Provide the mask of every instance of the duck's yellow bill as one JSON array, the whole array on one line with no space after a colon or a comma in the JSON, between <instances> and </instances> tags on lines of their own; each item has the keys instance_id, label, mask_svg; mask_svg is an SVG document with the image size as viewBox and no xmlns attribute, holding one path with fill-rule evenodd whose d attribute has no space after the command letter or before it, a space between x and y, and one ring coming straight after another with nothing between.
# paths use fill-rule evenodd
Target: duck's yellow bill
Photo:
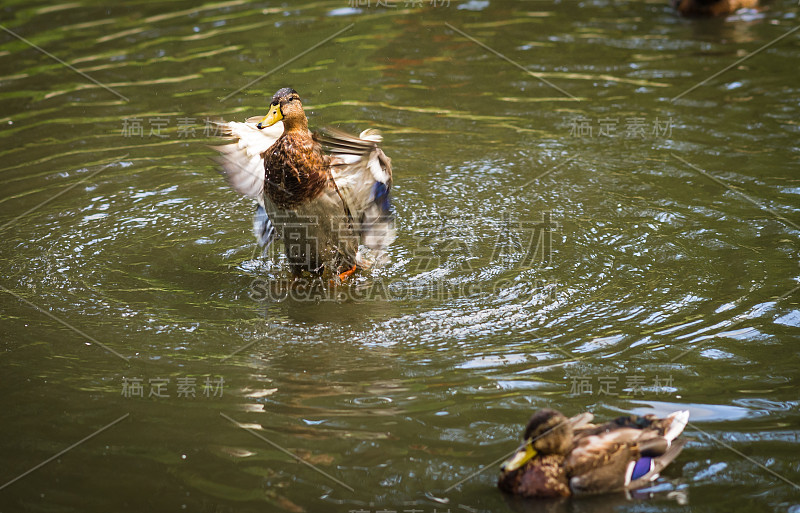
<instances>
[{"instance_id":1,"label":"duck's yellow bill","mask_svg":"<svg viewBox=\"0 0 800 513\"><path fill-rule=\"evenodd\" d=\"M506 472L511 472L521 467L537 454L536 450L533 448L531 443L528 443L524 448L518 451L508 460L501 465L501 471Z\"/></svg>"},{"instance_id":2,"label":"duck's yellow bill","mask_svg":"<svg viewBox=\"0 0 800 513\"><path fill-rule=\"evenodd\" d=\"M271 126L283 119L282 113L279 105L271 105L270 111L268 113L257 125L257 128L260 129Z\"/></svg>"}]
</instances>

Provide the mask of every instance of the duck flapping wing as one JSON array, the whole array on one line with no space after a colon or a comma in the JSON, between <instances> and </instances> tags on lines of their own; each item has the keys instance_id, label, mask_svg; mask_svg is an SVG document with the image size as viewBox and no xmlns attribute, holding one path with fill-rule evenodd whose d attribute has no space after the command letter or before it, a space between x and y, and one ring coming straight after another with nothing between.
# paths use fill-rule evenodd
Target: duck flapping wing
<instances>
[{"instance_id":1,"label":"duck flapping wing","mask_svg":"<svg viewBox=\"0 0 800 513\"><path fill-rule=\"evenodd\" d=\"M218 146L211 146L221 154L215 159L221 166L224 174L233 189L245 196L256 200L257 204L253 222L253 230L259 244L266 248L275 237L276 231L265 209L263 194L265 175L263 153L273 145L283 132L283 123L279 122L272 126L260 129L256 126L261 117L249 117L244 123L238 122L216 123L221 135L232 140L232 143Z\"/></svg>"},{"instance_id":2,"label":"duck flapping wing","mask_svg":"<svg viewBox=\"0 0 800 513\"><path fill-rule=\"evenodd\" d=\"M355 225L360 237L361 243L373 251L377 258L381 258L386 248L395 239L394 218L390 194L392 183L392 175L391 160L384 154L379 145L382 140L381 135L375 130L365 130L357 137L335 129L327 129L314 135L315 140L321 144L324 150L332 155L331 164L331 175L345 206L345 210Z\"/></svg>"},{"instance_id":3,"label":"duck flapping wing","mask_svg":"<svg viewBox=\"0 0 800 513\"><path fill-rule=\"evenodd\" d=\"M234 141L230 144L211 147L221 153L217 160L221 166L232 188L243 195L258 200L262 200L265 174L262 154L273 145L283 132L283 124L279 122L269 127L258 129L256 124L260 118L254 117L244 122L236 122L218 123L221 135Z\"/></svg>"},{"instance_id":4,"label":"duck flapping wing","mask_svg":"<svg viewBox=\"0 0 800 513\"><path fill-rule=\"evenodd\" d=\"M321 133L314 134L314 138L330 155L330 172L338 194L344 204L344 210L359 235L360 243L373 251L374 260L382 260L386 247L395 239L394 218L390 195L392 180L391 161L378 146L383 139L376 130L365 130L357 137L335 129L327 129ZM275 236L275 230L265 208L264 189L265 176L263 155L283 133L283 123L279 122L269 127L258 129L257 124L261 117L253 117L243 122L217 123L222 135L233 141L229 144L212 147L221 154L217 159L233 190L258 202L254 222L254 232L260 244L266 247Z\"/></svg>"}]
</instances>

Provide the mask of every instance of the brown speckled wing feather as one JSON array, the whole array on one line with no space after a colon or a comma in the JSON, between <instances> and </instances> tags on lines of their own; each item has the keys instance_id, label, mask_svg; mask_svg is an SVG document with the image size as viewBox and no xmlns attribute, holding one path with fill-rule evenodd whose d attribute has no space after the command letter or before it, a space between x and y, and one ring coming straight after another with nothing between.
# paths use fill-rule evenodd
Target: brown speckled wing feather
<instances>
[{"instance_id":1,"label":"brown speckled wing feather","mask_svg":"<svg viewBox=\"0 0 800 513\"><path fill-rule=\"evenodd\" d=\"M608 441L601 447L594 447L595 450L582 452L578 454L571 453L565 466L568 475L572 476L569 485L574 494L586 494L616 491L625 489L625 481L629 464L639 458L639 453L635 443L620 443Z\"/></svg>"},{"instance_id":2,"label":"brown speckled wing feather","mask_svg":"<svg viewBox=\"0 0 800 513\"><path fill-rule=\"evenodd\" d=\"M567 473L571 477L570 486L575 494L606 492L643 486L671 461L675 458L682 447L683 443L673 441L683 430L688 420L689 411L677 411L662 419L652 415L637 416L633 415L618 418L598 426L587 426L574 432L574 443L565 464ZM644 476L632 482L626 482L630 472L629 467L642 456L652 457L653 470Z\"/></svg>"}]
</instances>

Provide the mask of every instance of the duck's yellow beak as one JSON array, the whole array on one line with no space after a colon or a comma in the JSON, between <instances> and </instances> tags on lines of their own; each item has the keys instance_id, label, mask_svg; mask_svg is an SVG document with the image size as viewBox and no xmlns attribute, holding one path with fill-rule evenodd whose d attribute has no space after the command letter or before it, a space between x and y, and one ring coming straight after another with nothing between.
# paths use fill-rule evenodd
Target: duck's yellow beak
<instances>
[{"instance_id":1,"label":"duck's yellow beak","mask_svg":"<svg viewBox=\"0 0 800 513\"><path fill-rule=\"evenodd\" d=\"M283 116L279 105L272 105L267 115L257 124L257 128L260 129L267 127L269 127L282 120Z\"/></svg>"},{"instance_id":2,"label":"duck's yellow beak","mask_svg":"<svg viewBox=\"0 0 800 513\"><path fill-rule=\"evenodd\" d=\"M501 465L501 471L506 472L511 472L521 467L536 455L537 453L529 441L524 448L518 451L508 460Z\"/></svg>"}]
</instances>

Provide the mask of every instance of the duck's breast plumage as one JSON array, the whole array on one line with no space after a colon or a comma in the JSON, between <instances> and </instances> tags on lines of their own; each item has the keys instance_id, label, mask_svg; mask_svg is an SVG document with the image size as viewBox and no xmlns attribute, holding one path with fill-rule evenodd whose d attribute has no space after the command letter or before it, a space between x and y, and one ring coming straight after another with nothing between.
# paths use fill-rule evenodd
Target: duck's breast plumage
<instances>
[{"instance_id":1,"label":"duck's breast plumage","mask_svg":"<svg viewBox=\"0 0 800 513\"><path fill-rule=\"evenodd\" d=\"M287 132L282 135L263 155L265 173L264 184L264 192L276 206L282 209L291 209L303 202L314 198L324 190L329 179L328 164L329 159L322 154L318 144L313 141L310 134Z\"/></svg>"},{"instance_id":2,"label":"duck's breast plumage","mask_svg":"<svg viewBox=\"0 0 800 513\"><path fill-rule=\"evenodd\" d=\"M522 467L514 471L501 475L498 485L501 490L518 496L536 498L552 498L570 496L570 490L564 466L564 457L559 455L544 455L535 458Z\"/></svg>"}]
</instances>

